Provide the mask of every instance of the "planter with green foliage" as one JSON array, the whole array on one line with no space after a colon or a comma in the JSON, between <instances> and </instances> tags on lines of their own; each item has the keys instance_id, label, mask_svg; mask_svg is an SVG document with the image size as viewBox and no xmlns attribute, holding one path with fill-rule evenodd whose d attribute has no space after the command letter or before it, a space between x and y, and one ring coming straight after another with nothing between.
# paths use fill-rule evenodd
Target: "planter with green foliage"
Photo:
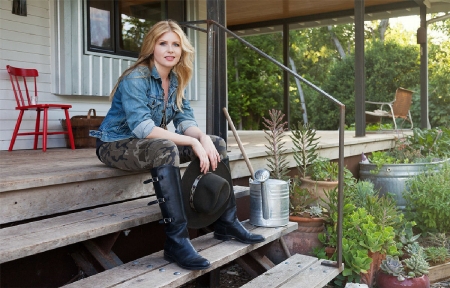
<instances>
[{"instance_id":1,"label":"planter with green foliage","mask_svg":"<svg viewBox=\"0 0 450 288\"><path fill-rule=\"evenodd\" d=\"M439 171L448 160L450 156L450 129L445 128L441 129L437 128L423 130L415 128L412 135L409 135L402 139L397 140L394 148L389 151L381 151L373 152L370 158L370 163L360 163L360 179L370 181L375 184L375 189L379 191L380 195L392 194L396 200L399 208L406 209L406 201L403 196L403 193L408 190L407 181L417 175L426 174L431 174Z\"/></svg>"},{"instance_id":2,"label":"planter with green foliage","mask_svg":"<svg viewBox=\"0 0 450 288\"><path fill-rule=\"evenodd\" d=\"M294 156L299 172L299 180L301 183L300 187L308 190L317 203L322 204L320 199L326 197L325 192L334 189L338 184L338 164L329 160L329 159L319 157L317 152L318 140L316 136L316 130L311 128L308 124L304 124L298 123L297 127L294 127L291 138L294 146L293 150Z\"/></svg>"},{"instance_id":3,"label":"planter with green foliage","mask_svg":"<svg viewBox=\"0 0 450 288\"><path fill-rule=\"evenodd\" d=\"M346 282L363 283L368 284L370 288L374 280L374 276L378 270L379 266L386 255L395 255L399 254L395 240L395 229L401 225L403 219L402 215L398 210L393 200L388 196L379 197L370 182L360 181L355 184L347 183L344 190L345 194L343 212L344 216L343 229L343 260L345 269L341 275L336 278L335 284L344 286ZM337 239L337 189L327 192L328 199L326 205L329 209L330 215L326 224L326 233L319 234L319 238L325 247L336 247ZM321 258L325 258L325 249L320 248L315 250L317 256ZM335 259L335 254L331 259Z\"/></svg>"},{"instance_id":4,"label":"planter with green foliage","mask_svg":"<svg viewBox=\"0 0 450 288\"><path fill-rule=\"evenodd\" d=\"M401 260L396 256L387 256L385 260L382 261L380 274L378 273L376 281L378 288L400 288L404 287L419 288L430 288L430 281L427 275L429 267L424 255L423 248L410 254L408 258Z\"/></svg>"}]
</instances>

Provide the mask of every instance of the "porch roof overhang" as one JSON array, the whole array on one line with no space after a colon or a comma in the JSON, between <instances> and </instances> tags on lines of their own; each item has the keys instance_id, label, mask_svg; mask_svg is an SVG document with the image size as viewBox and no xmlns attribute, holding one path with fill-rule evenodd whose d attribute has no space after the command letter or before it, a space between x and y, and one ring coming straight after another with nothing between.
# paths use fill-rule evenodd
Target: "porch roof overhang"
<instances>
[{"instance_id":1,"label":"porch roof overhang","mask_svg":"<svg viewBox=\"0 0 450 288\"><path fill-rule=\"evenodd\" d=\"M226 0L226 24L229 29L235 31L239 31L240 35L245 35L268 32L272 32L280 28L282 24L290 24L290 30L305 28L350 23L354 23L355 7L355 0L342 0L338 1L334 0L260 0L256 1ZM420 11L420 5L424 4L427 8L427 13L450 12L450 0L365 0L365 21L413 15L419 15Z\"/></svg>"}]
</instances>

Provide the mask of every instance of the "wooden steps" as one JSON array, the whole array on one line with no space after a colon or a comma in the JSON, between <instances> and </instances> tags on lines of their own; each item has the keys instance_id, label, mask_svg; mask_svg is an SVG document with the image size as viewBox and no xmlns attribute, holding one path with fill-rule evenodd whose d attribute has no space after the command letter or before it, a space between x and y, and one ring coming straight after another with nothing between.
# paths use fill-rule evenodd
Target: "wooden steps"
<instances>
[{"instance_id":1,"label":"wooden steps","mask_svg":"<svg viewBox=\"0 0 450 288\"><path fill-rule=\"evenodd\" d=\"M195 271L186 270L181 268L176 264L164 260L162 251L149 255L95 275L78 281L64 287L72 288L79 287L90 287L94 288L105 287L177 287L184 284L189 281L226 264L256 249L273 241L297 228L297 223L289 222L288 226L274 228L258 227L253 226L248 223L244 223L245 227L254 233L261 234L266 238L265 242L252 245L242 243L235 241L221 241L213 238L213 233L212 233L193 239L192 243L202 256L208 259L211 263L211 267L205 270Z\"/></svg>"},{"instance_id":2,"label":"wooden steps","mask_svg":"<svg viewBox=\"0 0 450 288\"><path fill-rule=\"evenodd\" d=\"M320 263L327 261L313 257L299 254L295 254L279 264L246 284L242 288L262 287L266 288L273 287L279 287L286 288L290 287L294 288L314 288L323 287L338 275L344 268L339 269L335 267L324 266Z\"/></svg>"},{"instance_id":3,"label":"wooden steps","mask_svg":"<svg viewBox=\"0 0 450 288\"><path fill-rule=\"evenodd\" d=\"M6 262L64 246L120 231L144 224L159 220L162 216L158 205L147 206L148 202L155 199L155 196L134 200L93 209L89 209L73 213L0 229L0 263ZM249 187L234 186L235 197L238 198L249 194Z\"/></svg>"}]
</instances>

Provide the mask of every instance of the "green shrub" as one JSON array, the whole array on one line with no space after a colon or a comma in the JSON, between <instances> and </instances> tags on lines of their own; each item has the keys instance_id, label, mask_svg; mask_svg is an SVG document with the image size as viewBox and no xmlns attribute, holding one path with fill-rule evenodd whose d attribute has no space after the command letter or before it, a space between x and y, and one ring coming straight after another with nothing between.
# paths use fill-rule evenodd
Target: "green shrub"
<instances>
[{"instance_id":1,"label":"green shrub","mask_svg":"<svg viewBox=\"0 0 450 288\"><path fill-rule=\"evenodd\" d=\"M442 167L440 171L433 173L424 173L416 176L407 182L408 190L403 192L403 196L406 202L406 217L416 222L418 227L424 232L438 232L442 233L450 231L450 187L449 183L450 175L450 165L447 161Z\"/></svg>"}]
</instances>

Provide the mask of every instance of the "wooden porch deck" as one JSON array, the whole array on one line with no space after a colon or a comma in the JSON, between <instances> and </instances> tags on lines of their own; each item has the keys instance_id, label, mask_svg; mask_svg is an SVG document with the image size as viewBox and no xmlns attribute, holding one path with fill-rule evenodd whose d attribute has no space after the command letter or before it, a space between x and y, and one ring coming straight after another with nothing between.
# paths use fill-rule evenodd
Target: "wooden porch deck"
<instances>
[{"instance_id":1,"label":"wooden porch deck","mask_svg":"<svg viewBox=\"0 0 450 288\"><path fill-rule=\"evenodd\" d=\"M48 149L45 153L40 150L30 150L0 151L0 224L12 222L57 213L81 209L86 207L100 205L149 195L151 187L141 184L149 176L144 173L133 173L107 167L98 160L95 154L95 149L79 149L73 150L62 148ZM397 134L369 134L365 137L356 138L353 131L345 131L345 157L356 157L361 154L390 148ZM238 131L241 141L254 169L267 167L266 141L264 131ZM231 170L233 179L250 177L250 173L234 137L230 131L228 138L228 146ZM338 159L338 131L318 131L320 155L332 159ZM288 161L291 167L296 166L292 156L292 142L287 134L285 147Z\"/></svg>"},{"instance_id":2,"label":"wooden porch deck","mask_svg":"<svg viewBox=\"0 0 450 288\"><path fill-rule=\"evenodd\" d=\"M0 253L0 263L13 270L23 265L31 256L42 265L47 261L47 252L58 250L62 253L75 248L77 252L71 254L74 262L89 276L102 272L92 267L89 261L82 260L85 247L105 269L119 268L122 262L111 249L122 232L155 222L162 217L156 207L150 208L146 205L154 191L152 185L144 185L143 181L149 178L149 173L132 173L106 167L96 158L95 149L81 149L73 150L65 149L48 149L45 153L40 150L0 151L0 237L7 243ZM366 153L391 148L396 135L392 134L371 134L363 138L354 138L354 132L345 132L345 149L346 164L354 163L357 167L362 152ZM267 149L265 135L263 131L240 131L239 135L246 152L255 170L266 166ZM231 132L227 141L234 184L248 186L249 170ZM338 131L318 131L320 155L332 159L338 158ZM291 140L287 134L285 147L289 166L294 167ZM339 273L340 269L336 268L321 278L316 287L321 287ZM245 202L245 195L249 195L248 187L235 186L235 193ZM230 261L241 255L239 249L231 252L233 257L224 257ZM305 278L300 270L294 269L291 276ZM240 210L245 218L249 212L245 205ZM312 261L320 266L317 258L306 256ZM264 233L275 233L273 228L266 228ZM176 287L179 280L175 279L169 287ZM193 277L198 277L199 273L189 273ZM186 165L182 165L183 174ZM219 261L218 266L225 264ZM249 246L249 251L255 248Z\"/></svg>"}]
</instances>

